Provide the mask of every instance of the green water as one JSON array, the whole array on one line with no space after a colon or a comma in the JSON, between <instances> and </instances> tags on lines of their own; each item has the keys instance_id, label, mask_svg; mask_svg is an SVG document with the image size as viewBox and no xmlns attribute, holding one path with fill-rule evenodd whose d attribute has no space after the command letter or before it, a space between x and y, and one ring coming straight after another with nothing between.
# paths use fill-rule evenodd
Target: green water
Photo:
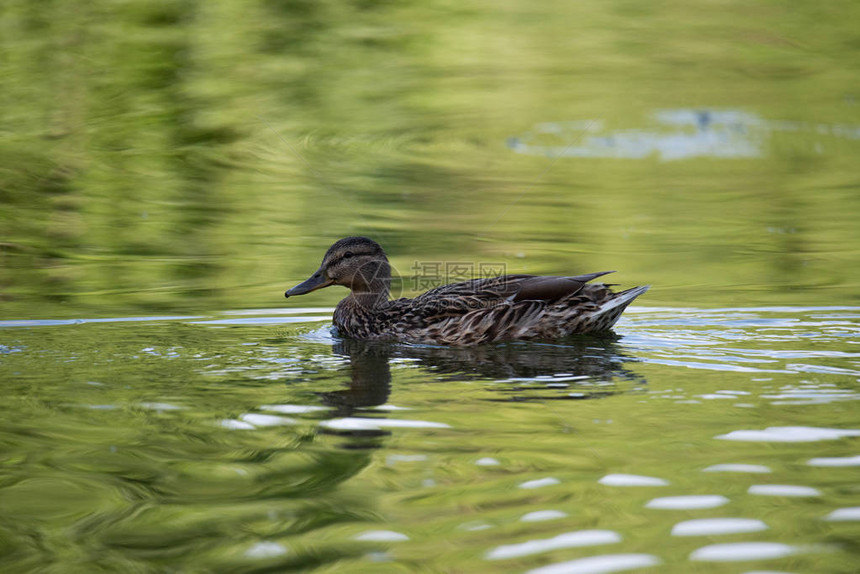
<instances>
[{"instance_id":1,"label":"green water","mask_svg":"<svg viewBox=\"0 0 860 574\"><path fill-rule=\"evenodd\" d=\"M860 568L857 461L860 450L860 103L860 5L855 2L426 2L422 3L281 1L32 3L10 0L2 6L0 116L0 570L6 572L671 572L736 573L756 571L854 573ZM382 243L399 275L394 291L407 296L437 283L485 271L566 274L615 269L614 283L653 286L622 318L613 337L462 349L364 344L337 339L330 331L331 308L345 293L336 287L286 301L282 292L311 274L334 239L364 234Z\"/></svg>"}]
</instances>

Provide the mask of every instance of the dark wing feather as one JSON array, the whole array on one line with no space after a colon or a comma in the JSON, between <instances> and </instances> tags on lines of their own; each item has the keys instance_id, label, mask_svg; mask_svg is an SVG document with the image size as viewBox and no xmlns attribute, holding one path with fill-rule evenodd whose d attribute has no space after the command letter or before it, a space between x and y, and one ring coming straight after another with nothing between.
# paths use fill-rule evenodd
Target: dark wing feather
<instances>
[{"instance_id":1,"label":"dark wing feather","mask_svg":"<svg viewBox=\"0 0 860 574\"><path fill-rule=\"evenodd\" d=\"M523 279L519 281L519 289L513 301L537 300L551 303L576 294L583 288L588 281L613 272L608 271L568 277L546 276L537 276Z\"/></svg>"},{"instance_id":2,"label":"dark wing feather","mask_svg":"<svg viewBox=\"0 0 860 574\"><path fill-rule=\"evenodd\" d=\"M519 301L532 300L554 302L578 293L587 282L615 271L606 271L566 277L553 276L509 275L485 279L480 279L443 286L429 291L418 298L446 300L453 297L471 297L487 302L506 300Z\"/></svg>"},{"instance_id":3,"label":"dark wing feather","mask_svg":"<svg viewBox=\"0 0 860 574\"><path fill-rule=\"evenodd\" d=\"M417 307L425 308L430 315L441 315L461 314L481 308L487 308L509 301L541 301L549 303L555 302L580 292L587 282L612 272L608 271L567 277L523 275L509 275L450 284L433 289L415 298L412 303Z\"/></svg>"}]
</instances>

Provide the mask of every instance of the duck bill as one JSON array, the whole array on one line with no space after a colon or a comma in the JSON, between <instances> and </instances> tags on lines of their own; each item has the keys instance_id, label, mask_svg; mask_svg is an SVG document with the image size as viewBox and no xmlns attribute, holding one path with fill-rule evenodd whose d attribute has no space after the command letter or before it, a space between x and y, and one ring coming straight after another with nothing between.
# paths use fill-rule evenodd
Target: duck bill
<instances>
[{"instance_id":1,"label":"duck bill","mask_svg":"<svg viewBox=\"0 0 860 574\"><path fill-rule=\"evenodd\" d=\"M310 277L310 278L286 291L284 296L288 298L293 296L306 294L333 284L333 280L327 278L321 268Z\"/></svg>"}]
</instances>

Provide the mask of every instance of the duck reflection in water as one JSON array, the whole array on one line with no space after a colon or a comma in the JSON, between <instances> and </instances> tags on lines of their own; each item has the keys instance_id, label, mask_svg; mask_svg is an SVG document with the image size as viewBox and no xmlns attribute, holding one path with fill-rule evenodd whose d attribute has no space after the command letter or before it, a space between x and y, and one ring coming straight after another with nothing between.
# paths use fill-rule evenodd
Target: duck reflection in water
<instances>
[{"instance_id":1,"label":"duck reflection in water","mask_svg":"<svg viewBox=\"0 0 860 574\"><path fill-rule=\"evenodd\" d=\"M646 381L624 365L634 359L623 353L617 334L608 334L600 336L580 336L550 343L523 342L467 347L451 347L414 345L341 339L334 344L333 353L349 358L350 379L346 389L318 394L324 403L336 409L336 416L349 416L357 410L383 405L388 401L391 391L391 361L405 358L429 374L431 381L491 379L499 383L495 393L487 400L565 400L599 398L619 392L614 382L618 380L641 384Z\"/></svg>"},{"instance_id":2,"label":"duck reflection in water","mask_svg":"<svg viewBox=\"0 0 860 574\"><path fill-rule=\"evenodd\" d=\"M385 404L388 400L391 389L391 372L389 361L392 355L392 345L378 342L367 342L349 339L340 339L332 346L333 354L347 357L349 361L350 379L345 389L341 390L318 393L324 404L334 408L337 416L348 416L358 409L374 407Z\"/></svg>"}]
</instances>

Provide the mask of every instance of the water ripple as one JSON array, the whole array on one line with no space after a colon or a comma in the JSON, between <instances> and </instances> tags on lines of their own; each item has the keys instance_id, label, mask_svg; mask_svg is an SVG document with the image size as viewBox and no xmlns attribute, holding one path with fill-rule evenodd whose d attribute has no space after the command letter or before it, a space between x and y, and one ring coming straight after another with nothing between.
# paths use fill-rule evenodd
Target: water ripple
<instances>
[{"instance_id":1,"label":"water ripple","mask_svg":"<svg viewBox=\"0 0 860 574\"><path fill-rule=\"evenodd\" d=\"M860 430L852 429L840 429L809 427L769 427L763 430L738 430L714 437L718 439L737 441L778 442L813 442L827 440L836 440L846 437L860 436Z\"/></svg>"},{"instance_id":2,"label":"water ripple","mask_svg":"<svg viewBox=\"0 0 860 574\"><path fill-rule=\"evenodd\" d=\"M705 518L685 521L675 524L670 533L674 536L705 536L740 533L761 531L769 528L765 523L758 519L736 518Z\"/></svg>"},{"instance_id":3,"label":"water ripple","mask_svg":"<svg viewBox=\"0 0 860 574\"><path fill-rule=\"evenodd\" d=\"M601 545L621 542L621 536L614 532L606 530L585 530L580 531L564 533L549 539L537 540L532 540L518 544L502 545L490 550L486 555L487 560L499 560L513 558L565 548Z\"/></svg>"},{"instance_id":4,"label":"water ripple","mask_svg":"<svg viewBox=\"0 0 860 574\"><path fill-rule=\"evenodd\" d=\"M788 556L799 552L798 548L787 544L767 542L742 542L739 543L714 544L697 549L690 555L690 559L696 561L727 562L772 559Z\"/></svg>"},{"instance_id":5,"label":"water ripple","mask_svg":"<svg viewBox=\"0 0 860 574\"><path fill-rule=\"evenodd\" d=\"M714 508L722 506L728 503L729 499L721 495L683 495L679 496L655 498L645 504L646 508L659 509L682 510L701 509Z\"/></svg>"},{"instance_id":6,"label":"water ripple","mask_svg":"<svg viewBox=\"0 0 860 574\"><path fill-rule=\"evenodd\" d=\"M648 554L612 554L583 558L554 564L530 570L526 574L605 574L655 566L661 564L661 560L655 556Z\"/></svg>"}]
</instances>

